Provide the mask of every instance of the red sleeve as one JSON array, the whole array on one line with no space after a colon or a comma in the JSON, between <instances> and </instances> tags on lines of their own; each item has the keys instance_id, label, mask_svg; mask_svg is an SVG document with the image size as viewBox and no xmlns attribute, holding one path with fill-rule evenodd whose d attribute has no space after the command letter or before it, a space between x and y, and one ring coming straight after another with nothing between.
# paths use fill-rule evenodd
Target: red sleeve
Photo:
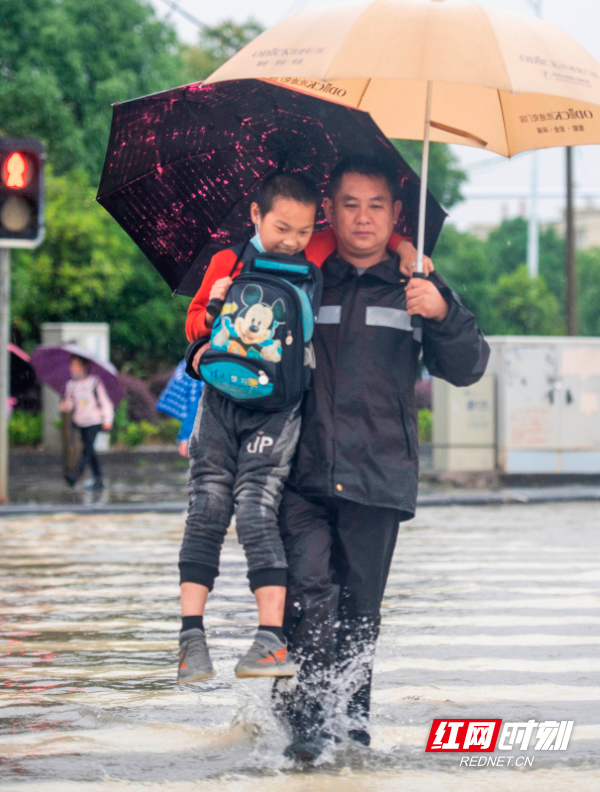
<instances>
[{"instance_id":1,"label":"red sleeve","mask_svg":"<svg viewBox=\"0 0 600 792\"><path fill-rule=\"evenodd\" d=\"M191 342L208 334L212 331L205 323L206 315L206 307L209 301L210 292L215 282L220 279L229 276L236 259L236 254L231 250L225 250L215 254L212 259L199 289L189 306L186 323L186 334L189 342ZM237 275L242 266L241 261L232 277Z\"/></svg>"},{"instance_id":2,"label":"red sleeve","mask_svg":"<svg viewBox=\"0 0 600 792\"><path fill-rule=\"evenodd\" d=\"M337 249L337 241L332 228L329 228L313 234L304 252L307 259L315 264L316 266L321 267L325 261ZM393 231L387 246L391 250L396 251L400 242L405 239L412 241L409 237L404 237Z\"/></svg>"},{"instance_id":3,"label":"red sleeve","mask_svg":"<svg viewBox=\"0 0 600 792\"><path fill-rule=\"evenodd\" d=\"M398 246L402 240L409 240L412 244L412 238L403 236L398 234L394 231L393 231L388 242L387 246L390 250L397 251Z\"/></svg>"},{"instance_id":4,"label":"red sleeve","mask_svg":"<svg viewBox=\"0 0 600 792\"><path fill-rule=\"evenodd\" d=\"M330 227L322 231L314 233L304 251L306 258L317 266L320 267L331 254L335 252L337 245L337 241L334 232Z\"/></svg>"}]
</instances>

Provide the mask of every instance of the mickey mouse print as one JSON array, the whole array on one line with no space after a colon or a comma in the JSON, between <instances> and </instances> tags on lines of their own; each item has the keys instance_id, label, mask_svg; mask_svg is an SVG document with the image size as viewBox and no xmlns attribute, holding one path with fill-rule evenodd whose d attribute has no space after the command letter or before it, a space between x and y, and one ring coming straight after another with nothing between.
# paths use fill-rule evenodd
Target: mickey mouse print
<instances>
[{"instance_id":1,"label":"mickey mouse print","mask_svg":"<svg viewBox=\"0 0 600 792\"><path fill-rule=\"evenodd\" d=\"M214 321L211 334L211 346L203 354L199 369L200 377L227 398L250 408L272 412L291 408L299 402L310 385L314 360L312 345L315 318L319 310L322 287L322 273L313 263L303 258L256 253L252 245L238 248L244 265L229 287L221 311Z\"/></svg>"},{"instance_id":2,"label":"mickey mouse print","mask_svg":"<svg viewBox=\"0 0 600 792\"><path fill-rule=\"evenodd\" d=\"M241 306L233 298L224 305L220 316L221 322L216 324L211 343L212 348L247 357L257 358L275 363L281 360L281 340L275 337L277 328L285 323L285 306L283 300L279 298L270 303L266 299L262 287L257 284L246 284L241 292L240 298Z\"/></svg>"}]
</instances>

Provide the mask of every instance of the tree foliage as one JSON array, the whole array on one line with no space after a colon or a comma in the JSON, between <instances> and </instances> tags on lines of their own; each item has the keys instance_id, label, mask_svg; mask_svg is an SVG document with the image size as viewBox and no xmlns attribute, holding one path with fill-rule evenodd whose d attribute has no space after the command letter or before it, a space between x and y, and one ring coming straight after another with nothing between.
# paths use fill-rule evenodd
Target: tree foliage
<instances>
[{"instance_id":1,"label":"tree foliage","mask_svg":"<svg viewBox=\"0 0 600 792\"><path fill-rule=\"evenodd\" d=\"M510 274L527 261L528 224L526 219L520 217L503 221L498 227L491 231L487 239L487 247L493 271L496 278L504 274ZM557 234L553 226L549 226L541 230L539 240L539 273L544 279L550 290L559 300L562 312L564 312L565 272L565 240Z\"/></svg>"},{"instance_id":2,"label":"tree foliage","mask_svg":"<svg viewBox=\"0 0 600 792\"><path fill-rule=\"evenodd\" d=\"M492 300L496 314L494 334L503 335L561 335L565 333L564 322L561 316L558 300L549 290L543 277L530 278L526 265L522 265L509 274L502 274L491 290Z\"/></svg>"},{"instance_id":3,"label":"tree foliage","mask_svg":"<svg viewBox=\"0 0 600 792\"><path fill-rule=\"evenodd\" d=\"M578 283L577 287L578 297L578 329L580 334L586 336L600 336L600 248L597 247L579 251L577 257L577 265Z\"/></svg>"},{"instance_id":4,"label":"tree foliage","mask_svg":"<svg viewBox=\"0 0 600 792\"><path fill-rule=\"evenodd\" d=\"M486 248L492 270L496 278L513 272L527 260L527 221L520 216L509 220L505 220L490 232L486 241Z\"/></svg>"},{"instance_id":5,"label":"tree foliage","mask_svg":"<svg viewBox=\"0 0 600 792\"><path fill-rule=\"evenodd\" d=\"M502 222L484 241L468 233L461 233L449 224L442 232L434 254L436 266L463 301L476 315L483 330L489 334L561 334L565 332L565 242L550 225L540 233L540 276L533 280L528 277L525 263L527 255L527 222L522 217ZM600 335L600 249L578 251L578 294L579 332L584 335Z\"/></svg>"},{"instance_id":6,"label":"tree foliage","mask_svg":"<svg viewBox=\"0 0 600 792\"><path fill-rule=\"evenodd\" d=\"M47 196L46 239L36 250L15 250L13 254L12 281L12 320L14 328L27 347L32 347L40 339L40 324L51 321L94 321L111 323L112 358L117 365L140 374L180 360L185 349L184 325L189 299L171 297L168 287L130 239L104 210L94 200L95 190L90 187L85 172L79 170L60 176L47 172Z\"/></svg>"},{"instance_id":7,"label":"tree foliage","mask_svg":"<svg viewBox=\"0 0 600 792\"><path fill-rule=\"evenodd\" d=\"M50 161L58 174L76 167L86 169L95 184L99 180L111 121L111 103L120 101L171 87L182 82L183 72L175 31L157 19L151 7L135 0L0 0L0 74L0 135L38 137L47 145Z\"/></svg>"},{"instance_id":8,"label":"tree foliage","mask_svg":"<svg viewBox=\"0 0 600 792\"><path fill-rule=\"evenodd\" d=\"M142 254L135 250L131 266L131 275L122 285L119 295L108 305L104 306L105 315L111 318L111 343L113 359L116 365L138 376L158 371L181 360L186 349L185 324L189 298L173 296L156 270L150 266Z\"/></svg>"},{"instance_id":9,"label":"tree foliage","mask_svg":"<svg viewBox=\"0 0 600 792\"><path fill-rule=\"evenodd\" d=\"M505 272L499 271L495 255L499 246L498 236L491 236L484 241L467 232L460 232L449 224L442 232L434 256L436 266L467 307L476 315L480 327L488 334L519 334L556 335L564 331L564 325L557 298L549 290L544 278L529 279L525 264L518 265Z\"/></svg>"},{"instance_id":10,"label":"tree foliage","mask_svg":"<svg viewBox=\"0 0 600 792\"><path fill-rule=\"evenodd\" d=\"M101 306L109 306L119 295L123 284L130 276L132 255L135 251L134 245L101 207L94 202L95 191L89 185L86 173L79 169L62 176L55 176L48 169L46 181L46 238L40 247L33 250L23 249L14 251L12 273L12 321L20 335L30 341L38 340L40 323L50 321L103 321L107 315Z\"/></svg>"},{"instance_id":11,"label":"tree foliage","mask_svg":"<svg viewBox=\"0 0 600 792\"><path fill-rule=\"evenodd\" d=\"M200 31L198 45L185 47L182 51L186 76L189 82L196 82L206 78L221 65L245 46L263 31L262 25L250 17L245 23L239 24L231 20L227 20L214 27L206 27Z\"/></svg>"},{"instance_id":12,"label":"tree foliage","mask_svg":"<svg viewBox=\"0 0 600 792\"><path fill-rule=\"evenodd\" d=\"M467 179L466 173L460 168L458 159L447 144L441 143L430 143L428 186L431 192L443 207L448 209L462 200L461 186ZM391 140L398 151L419 176L421 172L422 156L422 143L418 141L406 140Z\"/></svg>"},{"instance_id":13,"label":"tree foliage","mask_svg":"<svg viewBox=\"0 0 600 792\"><path fill-rule=\"evenodd\" d=\"M458 231L453 225L446 225L442 231L434 253L435 265L454 291L458 294L464 304L475 313L482 328L490 333L495 325L495 311L490 291L490 285L493 281L493 272L485 243L471 234Z\"/></svg>"}]
</instances>

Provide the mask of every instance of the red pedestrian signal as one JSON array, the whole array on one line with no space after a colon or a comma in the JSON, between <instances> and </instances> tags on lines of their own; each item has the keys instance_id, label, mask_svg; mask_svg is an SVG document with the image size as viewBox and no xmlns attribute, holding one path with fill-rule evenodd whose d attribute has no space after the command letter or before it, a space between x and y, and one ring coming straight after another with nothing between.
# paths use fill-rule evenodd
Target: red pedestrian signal
<instances>
[{"instance_id":1,"label":"red pedestrian signal","mask_svg":"<svg viewBox=\"0 0 600 792\"><path fill-rule=\"evenodd\" d=\"M0 247L35 247L42 241L44 232L43 223L43 208L44 198L43 175L44 149L39 141L32 139L0 138Z\"/></svg>"},{"instance_id":2,"label":"red pedestrian signal","mask_svg":"<svg viewBox=\"0 0 600 792\"><path fill-rule=\"evenodd\" d=\"M8 156L4 164L2 176L2 180L6 187L17 189L26 187L26 182L27 162L23 155L19 152L14 152Z\"/></svg>"}]
</instances>

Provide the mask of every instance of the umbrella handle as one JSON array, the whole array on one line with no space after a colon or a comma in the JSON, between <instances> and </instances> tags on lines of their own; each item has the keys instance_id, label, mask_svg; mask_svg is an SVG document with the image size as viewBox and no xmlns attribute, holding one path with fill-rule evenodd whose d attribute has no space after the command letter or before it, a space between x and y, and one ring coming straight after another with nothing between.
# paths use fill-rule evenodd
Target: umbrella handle
<instances>
[{"instance_id":1,"label":"umbrella handle","mask_svg":"<svg viewBox=\"0 0 600 792\"><path fill-rule=\"evenodd\" d=\"M418 230L417 261L417 274L423 273L423 263L426 209L428 173L431 112L432 103L433 85L433 81L428 81L427 86L426 111L422 157Z\"/></svg>"},{"instance_id":2,"label":"umbrella handle","mask_svg":"<svg viewBox=\"0 0 600 792\"><path fill-rule=\"evenodd\" d=\"M417 314L411 316L411 326L413 329L418 328L423 328L423 317ZM425 279L427 276L422 272L415 272L412 277L416 278Z\"/></svg>"},{"instance_id":3,"label":"umbrella handle","mask_svg":"<svg viewBox=\"0 0 600 792\"><path fill-rule=\"evenodd\" d=\"M429 154L429 144L431 117L431 111L433 87L433 82L428 80L427 87L426 111L422 158L418 230L417 263L416 272L412 273L414 278L426 278L423 269L424 241L427 192ZM423 328L423 317L419 315L413 315L411 318L411 326L414 328Z\"/></svg>"},{"instance_id":4,"label":"umbrella handle","mask_svg":"<svg viewBox=\"0 0 600 792\"><path fill-rule=\"evenodd\" d=\"M213 298L208 303L206 309L206 313L214 318L216 318L221 312L224 305L224 300Z\"/></svg>"}]
</instances>

